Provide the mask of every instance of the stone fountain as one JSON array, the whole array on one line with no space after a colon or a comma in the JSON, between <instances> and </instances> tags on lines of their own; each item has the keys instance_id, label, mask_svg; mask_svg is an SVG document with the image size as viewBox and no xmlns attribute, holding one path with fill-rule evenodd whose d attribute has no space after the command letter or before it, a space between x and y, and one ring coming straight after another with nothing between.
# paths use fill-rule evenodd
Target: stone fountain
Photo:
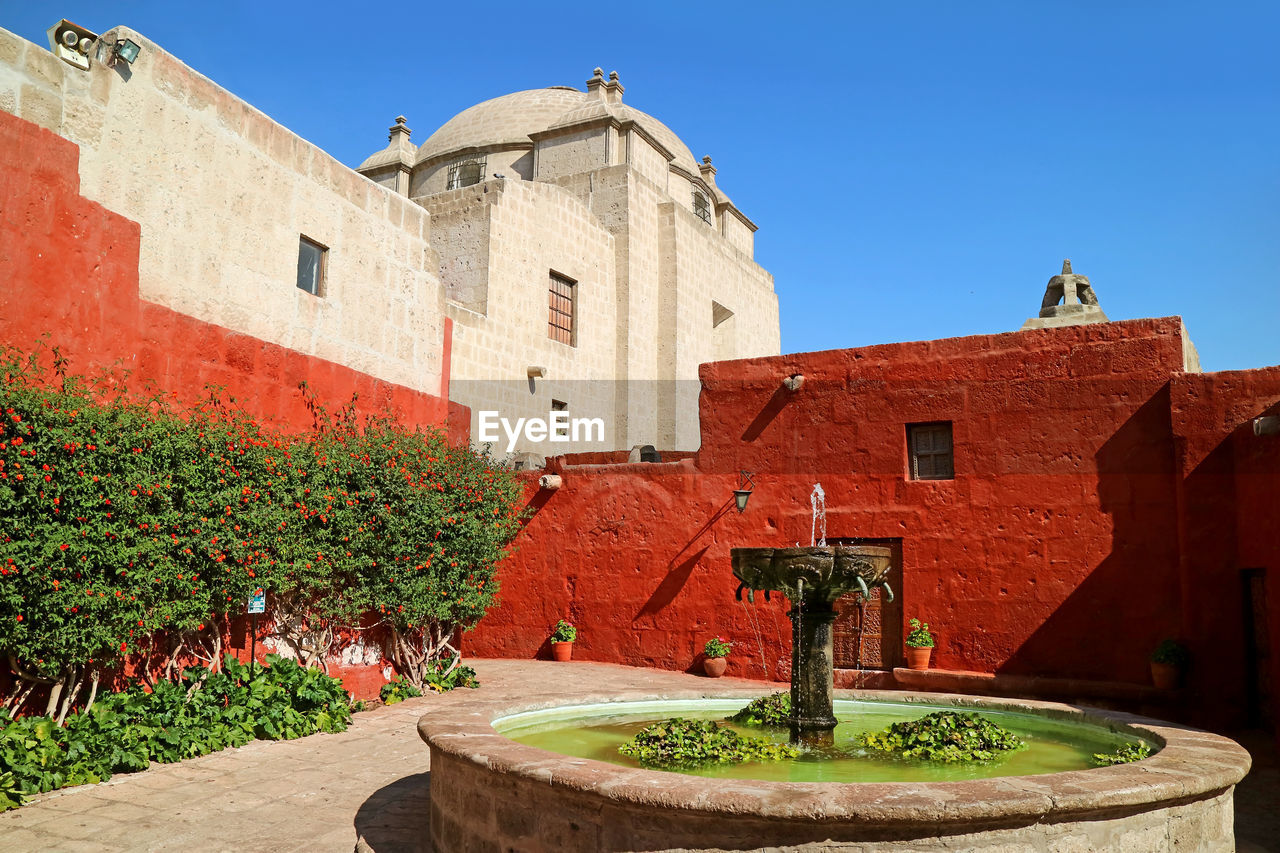
<instances>
[{"instance_id":1,"label":"stone fountain","mask_svg":"<svg viewBox=\"0 0 1280 853\"><path fill-rule=\"evenodd\" d=\"M814 545L807 547L777 548L732 548L732 571L741 583L737 592L740 600L744 588L752 601L755 591L782 591L793 604L788 614L792 622L791 725L796 734L831 731L838 724L833 711L834 672L833 665L833 623L835 616L834 602L842 595L856 591L867 599L873 587L882 587L890 601L893 593L886 581L892 551L887 547L863 545Z\"/></svg>"}]
</instances>

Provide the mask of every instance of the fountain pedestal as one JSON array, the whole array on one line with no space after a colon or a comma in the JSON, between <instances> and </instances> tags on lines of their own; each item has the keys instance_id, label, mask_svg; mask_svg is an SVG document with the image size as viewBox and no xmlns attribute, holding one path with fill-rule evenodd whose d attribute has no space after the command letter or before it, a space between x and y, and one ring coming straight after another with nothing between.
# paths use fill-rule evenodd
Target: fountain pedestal
<instances>
[{"instance_id":1,"label":"fountain pedestal","mask_svg":"<svg viewBox=\"0 0 1280 853\"><path fill-rule=\"evenodd\" d=\"M838 724L833 712L834 677L833 672L833 624L836 614L833 603L815 599L794 604L788 615L792 623L791 688L792 726L803 731L832 729Z\"/></svg>"},{"instance_id":2,"label":"fountain pedestal","mask_svg":"<svg viewBox=\"0 0 1280 853\"><path fill-rule=\"evenodd\" d=\"M845 593L856 591L868 597L871 587L880 586L890 598L893 593L884 580L891 562L891 551L888 547L851 545L784 548L732 548L733 573L741 582L738 595L746 588L754 601L754 591L783 591L793 604L789 614L792 624L791 725L798 738L805 739L804 733L828 732L837 725L832 702L834 686L833 641L834 601Z\"/></svg>"}]
</instances>

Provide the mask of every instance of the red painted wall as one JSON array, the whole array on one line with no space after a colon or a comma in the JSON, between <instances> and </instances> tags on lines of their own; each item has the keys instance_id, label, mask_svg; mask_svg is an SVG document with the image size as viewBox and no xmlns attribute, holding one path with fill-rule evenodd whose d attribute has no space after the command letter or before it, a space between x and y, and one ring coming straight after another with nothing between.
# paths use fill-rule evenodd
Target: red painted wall
<instances>
[{"instance_id":1,"label":"red painted wall","mask_svg":"<svg viewBox=\"0 0 1280 853\"><path fill-rule=\"evenodd\" d=\"M1255 417L1280 413L1280 366L1266 369L1177 377L1172 384L1174 428L1178 436L1181 511L1179 532L1182 549L1179 579L1185 602L1181 634L1189 644L1195 664L1193 686L1203 695L1246 712L1245 609L1242 569L1263 569L1270 646L1260 668L1269 670L1272 721L1280 720L1280 545L1280 436L1254 436L1252 422Z\"/></svg>"},{"instance_id":2,"label":"red painted wall","mask_svg":"<svg viewBox=\"0 0 1280 853\"><path fill-rule=\"evenodd\" d=\"M442 383L442 396L423 393L186 316L138 298L139 225L79 195L78 147L54 134L0 110L0 276L0 342L29 351L46 332L69 360L72 372L92 374L100 369L130 371L129 386L141 389L147 381L187 402L201 397L207 384L223 386L247 411L287 428L308 427L312 422L297 386L304 380L314 394L334 407L346 403L356 393L359 412L395 411L406 423L445 424L455 438L466 440L470 412L447 401L447 383ZM373 698L384 681L380 667L339 667L335 670L358 698ZM448 364L450 339L446 323L443 363Z\"/></svg>"},{"instance_id":3,"label":"red painted wall","mask_svg":"<svg viewBox=\"0 0 1280 853\"><path fill-rule=\"evenodd\" d=\"M0 267L6 276L0 294L0 341L29 350L45 332L70 360L71 370L82 373L119 367L132 373L131 385L149 381L185 400L197 399L208 384L223 386L252 413L294 428L312 424L297 387L303 380L318 397L340 405L357 393L359 410L372 413L389 407L408 422L445 424L450 414L448 400L368 376L341 365L294 351L140 300L138 290L139 226L78 194L78 147L58 136L4 112L0 116Z\"/></svg>"},{"instance_id":4,"label":"red painted wall","mask_svg":"<svg viewBox=\"0 0 1280 853\"><path fill-rule=\"evenodd\" d=\"M1220 606L1178 582L1188 561L1197 561L1202 545L1184 541L1181 439L1175 431L1170 388L1182 378L1182 329L1177 317L717 363L702 366L702 446L693 462L657 465L572 465L573 459L553 460L565 479L558 492L529 492L533 516L500 574L503 601L467 639L468 654L523 657L545 652L545 637L557 618L568 617L581 627L575 658L689 669L708 636L725 632L736 644L731 673L785 677L790 638L781 602L736 603L728 550L737 546L778 546L811 541L810 490L819 481L827 494L828 536L902 540L903 566L891 582L904 601L904 619L917 616L932 624L938 643L933 664L940 668L1148 683L1148 655L1162 638L1195 635L1191 694L1205 697L1204 719L1221 723L1240 718L1242 640L1238 594L1211 617L1187 615ZM1216 509L1207 526L1231 539L1274 562L1275 551L1250 522L1276 480L1264 472L1245 483L1228 464L1221 479L1207 483L1196 499ZM955 442L955 480L915 481L907 479L907 424L950 420ZM1245 402L1234 384L1221 393L1241 410L1211 415L1231 425L1204 440L1219 444L1266 400L1280 400L1274 372L1256 371ZM739 470L755 471L756 488L744 515L730 509ZM1219 499L1239 487L1258 492L1252 507ZM798 393L781 390L781 379L796 373L806 377ZM1235 655L1234 668L1216 665L1222 655Z\"/></svg>"}]
</instances>

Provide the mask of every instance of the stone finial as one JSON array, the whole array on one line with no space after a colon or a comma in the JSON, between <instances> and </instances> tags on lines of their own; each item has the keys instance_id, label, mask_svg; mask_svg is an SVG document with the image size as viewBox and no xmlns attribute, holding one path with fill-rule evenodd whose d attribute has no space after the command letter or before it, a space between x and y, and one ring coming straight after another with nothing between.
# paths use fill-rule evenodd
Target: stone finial
<instances>
[{"instance_id":1,"label":"stone finial","mask_svg":"<svg viewBox=\"0 0 1280 853\"><path fill-rule=\"evenodd\" d=\"M699 169L704 181L710 184L715 184L715 179L716 169L712 164L712 158L709 156L704 156L701 163L699 165Z\"/></svg>"},{"instance_id":2,"label":"stone finial","mask_svg":"<svg viewBox=\"0 0 1280 853\"><path fill-rule=\"evenodd\" d=\"M1022 329L1029 329L1108 322L1107 318L1100 308L1097 297L1087 277L1073 273L1070 259L1064 259L1061 273L1052 277L1047 284L1041 308L1037 317L1029 319L1023 324Z\"/></svg>"},{"instance_id":3,"label":"stone finial","mask_svg":"<svg viewBox=\"0 0 1280 853\"><path fill-rule=\"evenodd\" d=\"M593 76L586 82L588 94L592 94L603 100L605 99L604 81L603 70L599 67L593 68Z\"/></svg>"},{"instance_id":4,"label":"stone finial","mask_svg":"<svg viewBox=\"0 0 1280 853\"><path fill-rule=\"evenodd\" d=\"M617 71L611 71L609 75L609 81L604 84L605 100L607 103L614 104L621 103L624 88L619 81L619 76Z\"/></svg>"},{"instance_id":5,"label":"stone finial","mask_svg":"<svg viewBox=\"0 0 1280 853\"><path fill-rule=\"evenodd\" d=\"M401 115L396 117L394 125L389 128L389 141L396 142L398 134L403 134L406 140L411 136L411 129L407 127L407 120L405 116Z\"/></svg>"}]
</instances>

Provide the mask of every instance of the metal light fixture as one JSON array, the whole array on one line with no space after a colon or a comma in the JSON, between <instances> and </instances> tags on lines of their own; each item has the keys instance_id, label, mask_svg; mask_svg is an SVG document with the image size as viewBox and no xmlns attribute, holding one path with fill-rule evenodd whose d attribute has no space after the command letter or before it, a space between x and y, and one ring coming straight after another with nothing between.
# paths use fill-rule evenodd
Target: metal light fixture
<instances>
[{"instance_id":1,"label":"metal light fixture","mask_svg":"<svg viewBox=\"0 0 1280 853\"><path fill-rule=\"evenodd\" d=\"M112 50L113 57L130 65L132 65L140 53L140 46L130 39L125 38L120 40L116 41Z\"/></svg>"},{"instance_id":2,"label":"metal light fixture","mask_svg":"<svg viewBox=\"0 0 1280 853\"><path fill-rule=\"evenodd\" d=\"M98 38L97 34L65 19L61 19L47 30L51 51L62 60L82 70L89 70L89 53Z\"/></svg>"},{"instance_id":3,"label":"metal light fixture","mask_svg":"<svg viewBox=\"0 0 1280 853\"><path fill-rule=\"evenodd\" d=\"M740 473L738 488L733 493L738 513L743 513L747 507L748 500L754 489L753 474L743 470Z\"/></svg>"}]
</instances>

